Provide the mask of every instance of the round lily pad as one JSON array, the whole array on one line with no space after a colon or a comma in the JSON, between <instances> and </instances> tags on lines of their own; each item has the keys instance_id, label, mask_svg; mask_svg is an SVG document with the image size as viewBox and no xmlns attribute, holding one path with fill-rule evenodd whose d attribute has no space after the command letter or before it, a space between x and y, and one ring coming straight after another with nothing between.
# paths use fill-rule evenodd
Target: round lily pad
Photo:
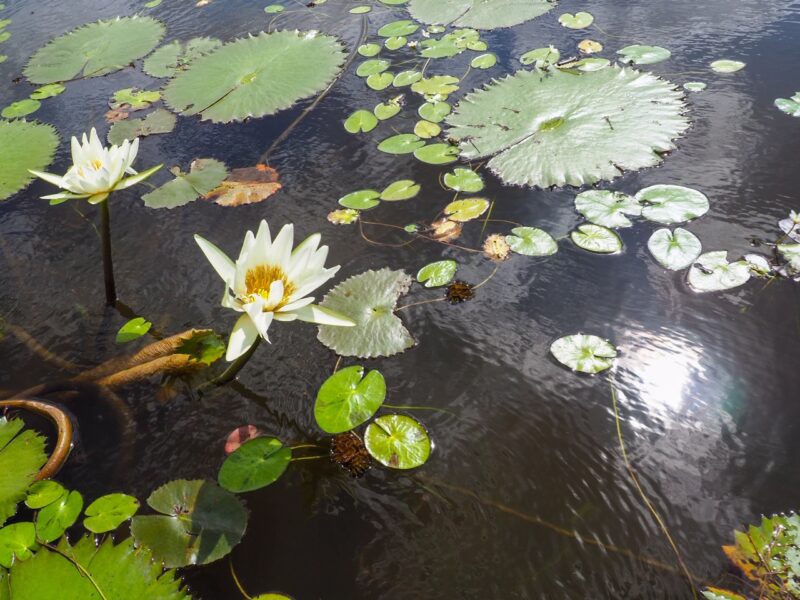
<instances>
[{"instance_id":1,"label":"round lily pad","mask_svg":"<svg viewBox=\"0 0 800 600\"><path fill-rule=\"evenodd\" d=\"M380 199L386 201L400 201L409 199L414 197L419 193L421 186L412 180L399 180L388 185L380 194Z\"/></svg>"},{"instance_id":2,"label":"round lily pad","mask_svg":"<svg viewBox=\"0 0 800 600\"><path fill-rule=\"evenodd\" d=\"M397 50L405 46L408 41L406 37L402 36L393 36L385 39L384 45L388 50L392 51Z\"/></svg>"},{"instance_id":3,"label":"round lily pad","mask_svg":"<svg viewBox=\"0 0 800 600\"><path fill-rule=\"evenodd\" d=\"M7 119L13 119L22 117L30 114L38 110L41 105L41 101L29 98L14 102L1 110L0 116Z\"/></svg>"},{"instance_id":4,"label":"round lily pad","mask_svg":"<svg viewBox=\"0 0 800 600\"><path fill-rule=\"evenodd\" d=\"M414 134L398 134L382 140L378 146L378 150L391 154L407 154L412 153L425 145L424 141Z\"/></svg>"},{"instance_id":5,"label":"round lily pad","mask_svg":"<svg viewBox=\"0 0 800 600\"><path fill-rule=\"evenodd\" d=\"M417 281L424 284L427 288L437 287L449 284L455 275L457 268L457 262L453 260L443 260L430 263L421 268L417 274Z\"/></svg>"},{"instance_id":6,"label":"round lily pad","mask_svg":"<svg viewBox=\"0 0 800 600\"><path fill-rule=\"evenodd\" d=\"M44 480L33 483L28 489L25 501L26 506L34 510L40 509L57 500L63 496L65 492L65 488L58 482L51 480Z\"/></svg>"},{"instance_id":7,"label":"round lily pad","mask_svg":"<svg viewBox=\"0 0 800 600\"><path fill-rule=\"evenodd\" d=\"M398 102L391 101L379 104L374 107L373 112L375 116L380 120L386 120L398 114L401 110L401 106Z\"/></svg>"},{"instance_id":8,"label":"round lily pad","mask_svg":"<svg viewBox=\"0 0 800 600\"><path fill-rule=\"evenodd\" d=\"M378 119L373 113L373 112L361 109L354 112L344 121L344 129L350 133L368 132L374 129L378 123Z\"/></svg>"},{"instance_id":9,"label":"round lily pad","mask_svg":"<svg viewBox=\"0 0 800 600\"><path fill-rule=\"evenodd\" d=\"M583 224L578 226L576 230L572 231L570 235L572 240L578 247L594 253L609 254L620 252L623 246L619 235L611 229L602 226L591 224Z\"/></svg>"},{"instance_id":10,"label":"round lily pad","mask_svg":"<svg viewBox=\"0 0 800 600\"><path fill-rule=\"evenodd\" d=\"M778 109L787 114L794 117L800 117L800 92L796 92L791 98L779 98L774 101L774 104Z\"/></svg>"},{"instance_id":11,"label":"round lily pad","mask_svg":"<svg viewBox=\"0 0 800 600\"><path fill-rule=\"evenodd\" d=\"M445 174L443 178L444 184L449 188L458 192L474 193L479 192L485 187L481 176L471 169L459 167L450 172Z\"/></svg>"},{"instance_id":12,"label":"round lily pad","mask_svg":"<svg viewBox=\"0 0 800 600\"><path fill-rule=\"evenodd\" d=\"M65 491L59 499L47 505L40 510L36 518L36 531L38 539L45 542L51 542L62 536L68 528L72 526L77 520L83 507L83 499L80 493L76 491Z\"/></svg>"},{"instance_id":13,"label":"round lily pad","mask_svg":"<svg viewBox=\"0 0 800 600\"><path fill-rule=\"evenodd\" d=\"M495 54L491 53L487 53L476 57L469 63L472 68L483 69L487 69L493 67L497 62L497 58Z\"/></svg>"},{"instance_id":14,"label":"round lily pad","mask_svg":"<svg viewBox=\"0 0 800 600\"><path fill-rule=\"evenodd\" d=\"M688 267L693 264L703 250L700 240L692 233L682 228L676 228L673 232L665 227L654 232L648 240L648 248L656 260L664 267L671 270L680 270Z\"/></svg>"},{"instance_id":15,"label":"round lily pad","mask_svg":"<svg viewBox=\"0 0 800 600\"><path fill-rule=\"evenodd\" d=\"M727 259L727 250L708 252L700 255L689 271L688 282L691 288L698 292L708 292L728 290L742 285L750 279L751 273L747 261L741 260L729 263Z\"/></svg>"},{"instance_id":16,"label":"round lily pad","mask_svg":"<svg viewBox=\"0 0 800 600\"><path fill-rule=\"evenodd\" d=\"M413 21L409 20L398 20L382 26L378 31L378 36L385 37L406 36L414 33L419 29L419 25Z\"/></svg>"},{"instance_id":17,"label":"round lily pad","mask_svg":"<svg viewBox=\"0 0 800 600\"><path fill-rule=\"evenodd\" d=\"M734 60L723 59L714 61L710 65L713 71L720 73L733 73L742 69L747 65L743 62Z\"/></svg>"},{"instance_id":18,"label":"round lily pad","mask_svg":"<svg viewBox=\"0 0 800 600\"><path fill-rule=\"evenodd\" d=\"M292 456L292 450L284 445L279 439L263 436L248 440L226 458L218 474L218 481L221 487L235 493L239 493L257 490L273 483L282 475L288 466Z\"/></svg>"},{"instance_id":19,"label":"round lily pad","mask_svg":"<svg viewBox=\"0 0 800 600\"><path fill-rule=\"evenodd\" d=\"M364 368L360 366L352 366L337 371L323 383L318 392L314 409L315 419L320 428L327 433L336 434L351 430L370 419L384 402L386 395L386 387L384 379L379 371L373 370L364 375Z\"/></svg>"},{"instance_id":20,"label":"round lily pad","mask_svg":"<svg viewBox=\"0 0 800 600\"><path fill-rule=\"evenodd\" d=\"M364 210L372 208L379 204L380 192L370 189L368 190L360 190L352 192L340 198L338 202L340 205L351 209Z\"/></svg>"},{"instance_id":21,"label":"round lily pad","mask_svg":"<svg viewBox=\"0 0 800 600\"><path fill-rule=\"evenodd\" d=\"M704 90L707 88L707 84L703 82L687 82L683 84L683 88L688 91L693 92L699 92Z\"/></svg>"},{"instance_id":22,"label":"round lily pad","mask_svg":"<svg viewBox=\"0 0 800 600\"><path fill-rule=\"evenodd\" d=\"M129 519L138 511L140 504L136 498L122 493L113 493L98 498L87 507L85 512L84 527L94 533L105 533L113 530Z\"/></svg>"},{"instance_id":23,"label":"round lily pad","mask_svg":"<svg viewBox=\"0 0 800 600\"><path fill-rule=\"evenodd\" d=\"M592 374L598 373L610 368L617 354L616 348L609 341L593 335L575 334L560 338L551 345L550 350L554 357L562 364L575 371Z\"/></svg>"},{"instance_id":24,"label":"round lily pad","mask_svg":"<svg viewBox=\"0 0 800 600\"><path fill-rule=\"evenodd\" d=\"M421 71L415 70L400 71L394 78L393 83L394 87L404 87L412 85L423 78Z\"/></svg>"},{"instance_id":25,"label":"round lily pad","mask_svg":"<svg viewBox=\"0 0 800 600\"><path fill-rule=\"evenodd\" d=\"M617 51L623 61L639 65L654 64L669 59L672 53L665 48L658 46L636 45L629 45Z\"/></svg>"},{"instance_id":26,"label":"round lily pad","mask_svg":"<svg viewBox=\"0 0 800 600\"><path fill-rule=\"evenodd\" d=\"M541 229L532 227L517 227L511 230L511 235L506 236L505 239L512 251L519 254L529 256L549 256L556 253L558 249L557 243L551 235Z\"/></svg>"},{"instance_id":27,"label":"round lily pad","mask_svg":"<svg viewBox=\"0 0 800 600\"><path fill-rule=\"evenodd\" d=\"M356 74L360 77L367 77L371 75L381 73L387 70L391 64L390 60L372 58L361 63L356 70Z\"/></svg>"},{"instance_id":28,"label":"round lily pad","mask_svg":"<svg viewBox=\"0 0 800 600\"><path fill-rule=\"evenodd\" d=\"M394 77L392 73L388 72L384 72L380 73L376 73L368 76L366 82L368 87L374 90L379 91L387 88L393 83Z\"/></svg>"},{"instance_id":29,"label":"round lily pad","mask_svg":"<svg viewBox=\"0 0 800 600\"><path fill-rule=\"evenodd\" d=\"M539 48L524 53L519 59L523 65L533 65L540 68L557 63L560 59L560 51L552 46Z\"/></svg>"},{"instance_id":30,"label":"round lily pad","mask_svg":"<svg viewBox=\"0 0 800 600\"><path fill-rule=\"evenodd\" d=\"M493 29L513 26L538 17L550 11L556 4L550 0L492 0L488 2L484 0L410 0L409 11L415 19L431 25L451 25L457 27L471 27L479 29Z\"/></svg>"},{"instance_id":31,"label":"round lily pad","mask_svg":"<svg viewBox=\"0 0 800 600\"><path fill-rule=\"evenodd\" d=\"M589 190L578 195L575 200L576 210L592 223L610 228L623 227L629 227L633 223L624 215L641 215L642 208L635 198L623 193L604 190Z\"/></svg>"},{"instance_id":32,"label":"round lily pad","mask_svg":"<svg viewBox=\"0 0 800 600\"><path fill-rule=\"evenodd\" d=\"M687 187L675 185L654 185L641 190L635 195L636 201L643 205L641 215L651 221L669 225L669 224L685 222L703 215L709 210L709 202L707 197L699 191Z\"/></svg>"},{"instance_id":33,"label":"round lily pad","mask_svg":"<svg viewBox=\"0 0 800 600\"><path fill-rule=\"evenodd\" d=\"M440 102L427 102L421 105L418 111L419 116L426 120L437 123L441 122L447 115L449 115L452 109L451 105L446 102L438 101Z\"/></svg>"},{"instance_id":34,"label":"round lily pad","mask_svg":"<svg viewBox=\"0 0 800 600\"><path fill-rule=\"evenodd\" d=\"M437 136L441 133L441 128L438 124L429 121L421 120L416 123L414 129L414 133L423 139L430 139Z\"/></svg>"},{"instance_id":35,"label":"round lily pad","mask_svg":"<svg viewBox=\"0 0 800 600\"><path fill-rule=\"evenodd\" d=\"M381 50L381 46L379 44L371 43L360 45L357 50L360 55L367 57L372 57L378 54Z\"/></svg>"},{"instance_id":36,"label":"round lily pad","mask_svg":"<svg viewBox=\"0 0 800 600\"><path fill-rule=\"evenodd\" d=\"M446 143L436 143L426 145L415 150L413 154L419 160L426 163L437 165L448 164L458 161L459 147Z\"/></svg>"},{"instance_id":37,"label":"round lily pad","mask_svg":"<svg viewBox=\"0 0 800 600\"><path fill-rule=\"evenodd\" d=\"M466 222L474 219L480 216L488 209L490 205L489 201L484 198L468 198L470 199L457 200L450 203L444 208L444 212L451 221L462 222Z\"/></svg>"},{"instance_id":38,"label":"round lily pad","mask_svg":"<svg viewBox=\"0 0 800 600\"><path fill-rule=\"evenodd\" d=\"M429 458L432 447L428 433L420 423L408 416L392 414L379 417L367 426L365 433L364 440L368 452L376 460L387 467L406 470L418 467L424 464Z\"/></svg>"},{"instance_id":39,"label":"round lily pad","mask_svg":"<svg viewBox=\"0 0 800 600\"><path fill-rule=\"evenodd\" d=\"M588 27L593 23L594 19L593 15L584 11L582 11L575 14L567 13L561 15L558 20L561 25L571 29L582 29Z\"/></svg>"}]
</instances>

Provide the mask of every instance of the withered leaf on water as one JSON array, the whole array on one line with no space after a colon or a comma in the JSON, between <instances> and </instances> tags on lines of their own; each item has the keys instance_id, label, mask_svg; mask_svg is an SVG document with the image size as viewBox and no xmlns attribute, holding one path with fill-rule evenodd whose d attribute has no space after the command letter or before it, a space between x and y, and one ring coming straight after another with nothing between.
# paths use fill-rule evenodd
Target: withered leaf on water
<instances>
[{"instance_id":1,"label":"withered leaf on water","mask_svg":"<svg viewBox=\"0 0 800 600\"><path fill-rule=\"evenodd\" d=\"M281 189L282 185L278 181L278 173L274 168L261 164L251 167L232 169L230 175L216 188L204 196L205 199L214 201L221 206L239 206L261 202Z\"/></svg>"}]
</instances>

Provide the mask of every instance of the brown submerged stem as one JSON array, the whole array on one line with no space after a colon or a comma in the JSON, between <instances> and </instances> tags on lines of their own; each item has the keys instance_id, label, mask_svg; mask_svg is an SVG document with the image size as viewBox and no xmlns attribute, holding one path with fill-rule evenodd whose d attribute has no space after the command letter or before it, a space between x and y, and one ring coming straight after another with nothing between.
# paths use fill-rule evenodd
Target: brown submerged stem
<instances>
[{"instance_id":1,"label":"brown submerged stem","mask_svg":"<svg viewBox=\"0 0 800 600\"><path fill-rule=\"evenodd\" d=\"M101 216L102 250L103 258L104 278L106 302L108 306L115 306L117 297L113 268L110 225L110 213L108 197L100 203Z\"/></svg>"}]
</instances>

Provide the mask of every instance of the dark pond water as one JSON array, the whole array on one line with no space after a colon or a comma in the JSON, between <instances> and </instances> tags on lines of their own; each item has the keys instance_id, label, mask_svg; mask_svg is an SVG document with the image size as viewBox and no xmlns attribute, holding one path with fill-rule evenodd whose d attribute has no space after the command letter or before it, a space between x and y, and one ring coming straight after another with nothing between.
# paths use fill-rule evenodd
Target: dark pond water
<instances>
[{"instance_id":1,"label":"dark pond water","mask_svg":"<svg viewBox=\"0 0 800 600\"><path fill-rule=\"evenodd\" d=\"M427 466L408 475L376 469L356 481L325 460L296 463L279 483L245 497L251 513L247 534L232 556L241 580L252 594L277 589L303 600L605 598L678 599L692 597L667 542L635 491L619 453L609 381L618 387L623 431L634 467L698 582L717 582L728 570L721 548L736 527L766 513L800 508L800 288L790 282L752 282L731 292L699 295L688 289L681 273L664 272L645 248L654 225L639 223L621 232L626 252L612 257L589 254L562 240L559 253L547 259L512 258L466 305L428 304L402 312L419 345L391 359L360 362L385 373L391 403L435 406L453 412L416 411L435 439L436 450ZM520 53L552 43L566 54L585 36L604 43L607 55L634 42L667 46L673 58L651 68L675 82L707 81L708 90L688 96L692 127L661 167L623 176L613 188L632 193L647 185L670 182L700 189L711 199L711 211L688 226L708 249L727 249L736 257L750 250L750 238L775 239L776 221L800 206L800 122L775 110L771 103L800 89L800 3L777 0L593 0L563 0L555 11L522 26L483 35L501 59L493 70L468 74L463 91L517 68ZM460 261L460 277L477 283L494 268L484 257L422 242L399 248L370 246L353 227L333 227L325 218L340 195L410 177L424 186L417 200L377 207L370 219L399 224L432 219L449 198L436 182L443 169L375 151L376 140L414 126L410 109L366 136L348 136L340 123L354 108L373 106L397 91L374 92L350 71L270 158L286 189L265 203L232 210L200 202L174 211L148 211L133 189L114 198L112 219L120 299L167 333L205 324L226 332L235 318L218 304L220 283L190 237L198 231L233 254L246 230L265 217L275 226L292 221L301 235L320 230L343 277L382 266L415 270L442 256ZM142 497L171 478L215 478L229 430L248 422L288 442L322 440L311 413L316 390L337 362L309 326L276 326L236 386L198 397L179 384L170 395L153 382L120 392L133 417L127 444L107 402L86 396L70 404L80 423L80 443L61 479L93 496L120 489ZM93 229L69 203L53 208L36 198L50 188L37 183L0 207L0 313L66 360L89 366L120 352L113 335L126 318L103 306L100 247ZM174 133L142 139L139 164L187 165L195 157L214 157L233 167L250 166L308 103L273 117L222 127L182 117ZM10 0L2 16L13 19L11 41L3 45L1 105L29 94L28 83L11 84L30 55L53 36L100 17L135 14L144 2ZM167 40L206 35L229 39L266 28L265 2L215 0L203 9L186 0L168 0L150 13L168 24ZM127 69L108 77L76 82L61 96L47 100L36 117L56 125L63 138L104 124L105 102L120 87L159 85L137 70ZM580 222L570 190L543 191L506 187L489 177L495 217L539 226L560 237ZM547 353L553 339L579 330L602 335L618 344L622 356L608 377L581 377L562 369ZM66 376L9 335L0 341L0 389L7 393ZM321 6L281 17L280 25L336 33L351 47L360 36L361 17L347 12L356 3L332 0ZM211 599L239 598L224 562L185 573L196 595ZM571 31L557 25L558 14L589 9L603 30ZM735 75L715 75L706 65L719 57L743 60L748 67ZM369 32L404 13L379 6L369 16ZM437 65L433 72L464 73L467 55ZM403 241L386 229L366 229L371 237L389 242ZM50 171L63 172L69 164L65 145ZM475 247L482 239L474 225L460 242ZM424 300L439 293L415 289L409 300Z\"/></svg>"}]
</instances>

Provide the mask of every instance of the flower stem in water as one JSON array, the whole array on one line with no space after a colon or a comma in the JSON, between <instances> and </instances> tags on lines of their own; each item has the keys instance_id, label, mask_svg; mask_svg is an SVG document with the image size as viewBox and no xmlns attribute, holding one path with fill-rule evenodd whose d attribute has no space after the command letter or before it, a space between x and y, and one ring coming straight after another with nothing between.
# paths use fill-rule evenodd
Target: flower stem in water
<instances>
[{"instance_id":1,"label":"flower stem in water","mask_svg":"<svg viewBox=\"0 0 800 600\"><path fill-rule=\"evenodd\" d=\"M101 232L105 290L106 302L108 306L115 306L117 298L113 269L110 224L110 212L107 198L100 203L101 215Z\"/></svg>"}]
</instances>

